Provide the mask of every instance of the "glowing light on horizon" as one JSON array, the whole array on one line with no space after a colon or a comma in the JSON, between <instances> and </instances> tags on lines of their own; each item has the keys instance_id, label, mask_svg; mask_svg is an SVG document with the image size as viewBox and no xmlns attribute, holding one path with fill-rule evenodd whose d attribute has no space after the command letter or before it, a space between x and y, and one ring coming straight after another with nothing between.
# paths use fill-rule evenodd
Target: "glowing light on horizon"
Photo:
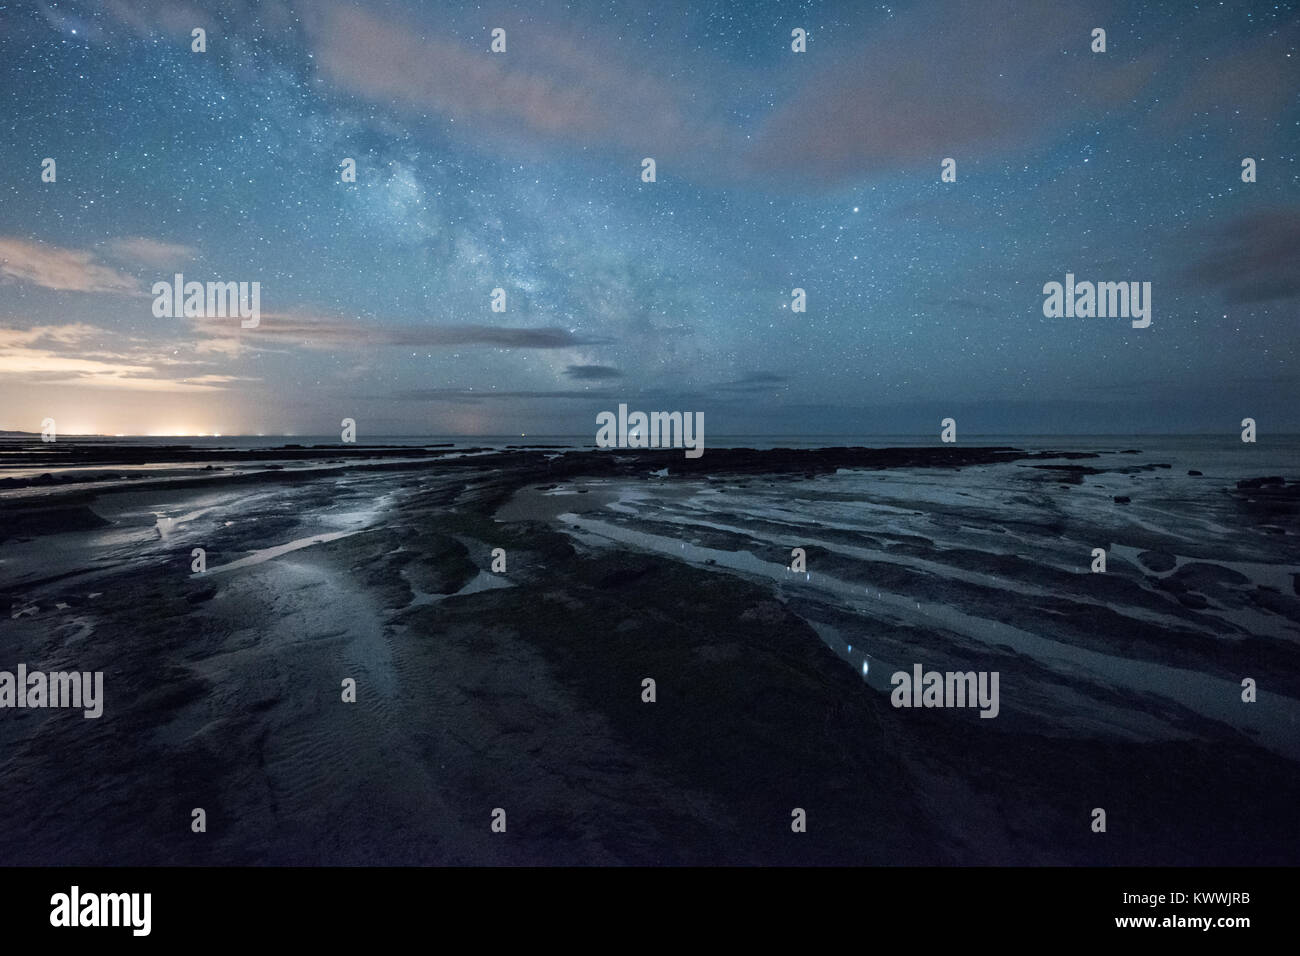
<instances>
[{"instance_id":1,"label":"glowing light on horizon","mask_svg":"<svg viewBox=\"0 0 1300 956\"><path fill-rule=\"evenodd\" d=\"M164 430L156 430L145 433L145 437L205 437L206 433L190 427L183 427Z\"/></svg>"}]
</instances>

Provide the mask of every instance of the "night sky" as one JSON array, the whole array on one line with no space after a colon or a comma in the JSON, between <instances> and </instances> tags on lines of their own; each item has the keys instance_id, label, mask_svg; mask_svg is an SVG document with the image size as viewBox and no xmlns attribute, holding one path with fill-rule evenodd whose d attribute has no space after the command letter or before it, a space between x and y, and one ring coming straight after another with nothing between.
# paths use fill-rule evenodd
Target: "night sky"
<instances>
[{"instance_id":1,"label":"night sky","mask_svg":"<svg viewBox=\"0 0 1300 956\"><path fill-rule=\"evenodd\" d=\"M602 409L704 411L708 434L938 433L940 417L956 416L960 433L1235 432L1249 415L1267 432L1300 431L1300 162L1300 11L1285 3L1016 3L572 2L158 2L0 3L0 428L36 431L52 416L61 433L336 434L344 416L358 421L358 439L395 434L586 434ZM260 281L260 326L241 330L238 318L155 318L149 287L180 272L190 281ZM1151 327L1135 330L1125 318L1045 318L1043 285L1077 280L1152 282ZM956 159L957 182L940 182L942 159ZM492 28L506 30L506 53L490 52ZM207 52L191 52L192 28L206 29ZM641 182L642 158L656 159L657 182ZM343 158L356 159L356 184L340 181ZM807 53L791 51L793 28L807 30ZM807 290L807 312L791 311L793 288ZM1244 157L1257 161L1257 183L1241 181ZM56 159L56 182L41 182L43 158ZM1106 53L1091 52L1095 27L1106 29ZM506 290L506 312L490 309L496 287Z\"/></svg>"}]
</instances>

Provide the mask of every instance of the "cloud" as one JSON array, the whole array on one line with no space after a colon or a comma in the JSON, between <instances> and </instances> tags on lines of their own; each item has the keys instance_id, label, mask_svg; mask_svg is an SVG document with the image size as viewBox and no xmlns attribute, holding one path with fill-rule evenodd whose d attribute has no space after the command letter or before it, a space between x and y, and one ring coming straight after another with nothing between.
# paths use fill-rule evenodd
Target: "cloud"
<instances>
[{"instance_id":1,"label":"cloud","mask_svg":"<svg viewBox=\"0 0 1300 956\"><path fill-rule=\"evenodd\" d=\"M1159 31L1119 30L1113 4L1027 4L1014 0L991 0L977 4L954 2L921 4L876 27L859 31L863 38L847 55L817 51L826 63L761 121L743 165L761 177L832 186L868 174L928 164L937 180L940 159L967 160L1032 149L1073 128L1078 129L1122 111L1132 113L1134 126L1148 136L1166 138L1178 130L1215 121L1230 126L1233 137L1245 143L1275 142L1286 109L1294 103L1295 60L1290 55L1300 37L1300 22L1286 23L1264 36L1239 38L1236 12L1207 9L1188 12L1199 23L1182 23L1182 32L1209 37L1192 47ZM1111 23L1106 54L1090 53L1091 29ZM1192 58L1198 63L1188 74L1182 61Z\"/></svg>"},{"instance_id":2,"label":"cloud","mask_svg":"<svg viewBox=\"0 0 1300 956\"><path fill-rule=\"evenodd\" d=\"M611 366L595 365L569 365L564 374L569 378L580 381L589 381L621 378L624 374L619 370Z\"/></svg>"},{"instance_id":3,"label":"cloud","mask_svg":"<svg viewBox=\"0 0 1300 956\"><path fill-rule=\"evenodd\" d=\"M65 345L74 345L104 334L104 330L86 323L73 323L60 326L37 326L27 329L0 327L0 349L9 349L29 346L39 342L45 343L47 347L54 344Z\"/></svg>"},{"instance_id":4,"label":"cloud","mask_svg":"<svg viewBox=\"0 0 1300 956\"><path fill-rule=\"evenodd\" d=\"M238 380L231 376L204 375L192 378L168 378L158 376L157 370L146 364L125 364L120 361L105 361L63 355L53 351L31 348L11 349L0 347L0 375L13 381L23 381L31 385L45 385L91 387L108 387L144 391L177 392L220 391L226 384Z\"/></svg>"},{"instance_id":5,"label":"cloud","mask_svg":"<svg viewBox=\"0 0 1300 956\"><path fill-rule=\"evenodd\" d=\"M717 391L750 393L757 392L768 392L785 387L788 381L786 377L774 373L764 372L751 372L734 381L722 383L714 386Z\"/></svg>"},{"instance_id":6,"label":"cloud","mask_svg":"<svg viewBox=\"0 0 1300 956\"><path fill-rule=\"evenodd\" d=\"M447 402L457 404L479 404L486 401L513 400L545 401L558 400L594 400L613 401L618 397L615 392L605 389L579 390L514 390L458 388L421 388L395 391L390 397L398 400Z\"/></svg>"},{"instance_id":7,"label":"cloud","mask_svg":"<svg viewBox=\"0 0 1300 956\"><path fill-rule=\"evenodd\" d=\"M932 164L949 155L961 161L1035 147L1055 136L1126 110L1141 129L1182 126L1214 117L1247 127L1252 143L1272 132L1290 103L1297 23L1284 23L1265 38L1239 40L1232 11L1199 10L1189 15L1210 39L1192 46L1164 29L1122 29L1131 18L1110 0L1063 4L992 0L974 4L940 0L904 8L885 20L866 5L820 27L810 21L810 51L796 56L788 51L788 30L773 32L773 55L746 66L724 57L688 56L689 45L638 42L636 29L621 30L540 4L523 18L517 4L475 9L475 14L422 14L419 4L306 0L254 4L245 0L213 0L210 12L170 0L102 0L119 32L149 36L216 24L252 39L279 35L294 57L307 52L319 84L416 124L440 120L439 129L499 151L516 141L534 162L540 149L609 149L634 165L643 155L657 158L662 174L797 190L832 187L884 171ZM507 55L489 53L487 24L509 25ZM1106 55L1089 52L1092 27L1111 24ZM1180 82L1181 60L1205 61Z\"/></svg>"},{"instance_id":8,"label":"cloud","mask_svg":"<svg viewBox=\"0 0 1300 956\"><path fill-rule=\"evenodd\" d=\"M825 56L827 63L761 122L746 163L757 174L829 185L885 170L930 163L937 180L941 158L962 159L1034 145L1055 132L1130 101L1151 78L1153 57L1112 52L1103 58L1089 53L1090 31L1105 15L1064 4L1027 4L1010 0L975 3L922 4L877 27L859 31L864 38L851 52Z\"/></svg>"},{"instance_id":9,"label":"cloud","mask_svg":"<svg viewBox=\"0 0 1300 956\"><path fill-rule=\"evenodd\" d=\"M424 388L400 390L389 396L399 400L446 402L462 404L479 404L490 401L525 400L531 402L548 401L599 401L607 403L638 401L644 407L668 409L681 407L683 403L696 408L703 404L717 405L749 404L754 393L783 389L789 381L785 376L767 372L753 372L733 381L715 384L702 389L693 387L679 389L659 386L635 389L634 393L623 387L601 387L580 389L530 390L455 388Z\"/></svg>"},{"instance_id":10,"label":"cloud","mask_svg":"<svg viewBox=\"0 0 1300 956\"><path fill-rule=\"evenodd\" d=\"M117 333L82 322L58 326L36 326L29 328L0 327L0 379L37 386L102 387L151 392L217 392L234 382L252 380L206 372L194 375L177 374L181 367L202 369L201 363L179 361L171 358L152 358L158 347L129 340ZM90 347L98 339L124 343L125 351L92 351Z\"/></svg>"},{"instance_id":11,"label":"cloud","mask_svg":"<svg viewBox=\"0 0 1300 956\"><path fill-rule=\"evenodd\" d=\"M41 242L33 242L12 237L0 237L0 275L20 281L30 282L48 289L67 291L136 294L142 292L136 279L97 263L92 253L62 248Z\"/></svg>"},{"instance_id":12,"label":"cloud","mask_svg":"<svg viewBox=\"0 0 1300 956\"><path fill-rule=\"evenodd\" d=\"M110 257L117 259L159 268L165 268L191 261L197 254L197 250L192 247L174 243L163 242L141 237L110 240L106 245Z\"/></svg>"},{"instance_id":13,"label":"cloud","mask_svg":"<svg viewBox=\"0 0 1300 956\"><path fill-rule=\"evenodd\" d=\"M1188 267L1184 275L1188 281L1221 289L1227 303L1243 304L1288 299L1300 295L1300 205L1283 208L1260 210L1245 214L1215 228L1206 244L1215 251Z\"/></svg>"},{"instance_id":14,"label":"cloud","mask_svg":"<svg viewBox=\"0 0 1300 956\"><path fill-rule=\"evenodd\" d=\"M444 348L481 345L503 348L539 349L560 349L601 343L605 340L581 336L567 329L553 327L531 328L503 327L472 324L437 324L398 326L297 314L263 313L257 328L241 329L238 319L192 319L193 327L200 335L209 336L209 341L199 344L202 350L236 354L245 347L292 346L312 349L339 350L372 347Z\"/></svg>"},{"instance_id":15,"label":"cloud","mask_svg":"<svg viewBox=\"0 0 1300 956\"><path fill-rule=\"evenodd\" d=\"M1297 64L1292 54L1300 37L1300 21L1293 21L1262 38L1231 50L1218 49L1219 44L1233 41L1226 39L1203 52L1202 60L1179 87L1157 104L1152 113L1156 126L1163 135L1193 122L1203 128L1209 121L1228 127L1235 141L1257 148L1275 137L1283 111L1295 102ZM1233 34L1225 29L1224 36L1229 39ZM1259 155L1248 151L1242 155Z\"/></svg>"},{"instance_id":16,"label":"cloud","mask_svg":"<svg viewBox=\"0 0 1300 956\"><path fill-rule=\"evenodd\" d=\"M707 88L672 77L679 71L660 68L619 53L618 37L595 24L529 22L526 30L507 31L508 55L492 55L488 50L488 34L479 21L469 30L473 44L454 39L445 18L426 26L330 0L313 0L298 7L320 77L341 91L418 118L434 113L450 119L458 130L497 140L513 136L570 148L596 146L637 151L634 162L646 155L706 155L739 146L744 140L739 128L723 119Z\"/></svg>"}]
</instances>

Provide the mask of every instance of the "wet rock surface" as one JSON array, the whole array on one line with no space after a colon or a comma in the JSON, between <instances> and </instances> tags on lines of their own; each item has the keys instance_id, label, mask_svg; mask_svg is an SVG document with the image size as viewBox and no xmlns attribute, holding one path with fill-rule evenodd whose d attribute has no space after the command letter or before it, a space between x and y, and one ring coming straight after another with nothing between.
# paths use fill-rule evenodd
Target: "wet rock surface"
<instances>
[{"instance_id":1,"label":"wet rock surface","mask_svg":"<svg viewBox=\"0 0 1300 956\"><path fill-rule=\"evenodd\" d=\"M275 476L78 500L104 524L33 535L3 544L9 658L105 671L106 716L28 711L0 719L0 858L16 863L502 863L1161 864L1294 862L1300 777L1282 742L1236 721L1241 709L1300 696L1298 575L1256 579L1263 562L1297 557L1293 539L1260 530L1280 517L1251 499L1290 487L1213 488L1189 510L1154 486L1126 510L1109 507L1115 471L1094 467L1065 493L1023 453L979 450L964 460L907 450L893 469L879 453L848 449L820 455L750 452L719 456L706 473L678 475L679 455L581 453L566 461L522 449L485 461L343 470L311 478ZM888 675L915 662L950 670L999 670L1002 713L894 708ZM1226 555L1222 536L1191 541L1190 520L1242 528ZM201 515L159 534L150 511L168 493L168 513ZM47 537L60 545L48 568L15 572ZM1248 671L1272 697L1242 705L1236 675ZM1114 840L1099 841L1087 826L1092 806L1106 807ZM194 805L209 809L209 839L192 841L187 816ZM189 574L190 546L202 541L212 574ZM1092 546L1111 548L1107 573L1088 573ZM508 839L488 829L492 808L508 810ZM807 575L786 571L796 544L806 550ZM808 812L808 834L790 833L793 808ZM340 701L342 678L357 680L357 703ZM620 528L648 536L637 545L608 536ZM8 516L56 506L4 503ZM1124 481L1155 481L1163 469L1139 470ZM1161 512L1180 516L1170 531L1153 527ZM490 571L495 548L509 560L504 575ZM557 506L512 505L524 492ZM644 679L655 680L656 702L643 702Z\"/></svg>"}]
</instances>

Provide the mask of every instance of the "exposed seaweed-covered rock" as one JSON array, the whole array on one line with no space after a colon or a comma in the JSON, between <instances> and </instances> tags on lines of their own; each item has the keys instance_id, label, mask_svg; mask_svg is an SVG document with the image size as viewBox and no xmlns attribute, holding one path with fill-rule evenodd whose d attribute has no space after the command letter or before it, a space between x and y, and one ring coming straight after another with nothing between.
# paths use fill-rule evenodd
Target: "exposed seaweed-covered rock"
<instances>
[{"instance_id":1,"label":"exposed seaweed-covered rock","mask_svg":"<svg viewBox=\"0 0 1300 956\"><path fill-rule=\"evenodd\" d=\"M1273 486L1283 486L1285 482L1284 478L1280 476L1269 476L1250 479L1239 480L1236 484L1236 488L1244 490L1255 489Z\"/></svg>"},{"instance_id":2,"label":"exposed seaweed-covered rock","mask_svg":"<svg viewBox=\"0 0 1300 956\"><path fill-rule=\"evenodd\" d=\"M1156 551L1144 551L1138 555L1138 559L1147 569L1159 573L1168 572L1176 566L1177 560L1175 556L1166 552Z\"/></svg>"}]
</instances>

